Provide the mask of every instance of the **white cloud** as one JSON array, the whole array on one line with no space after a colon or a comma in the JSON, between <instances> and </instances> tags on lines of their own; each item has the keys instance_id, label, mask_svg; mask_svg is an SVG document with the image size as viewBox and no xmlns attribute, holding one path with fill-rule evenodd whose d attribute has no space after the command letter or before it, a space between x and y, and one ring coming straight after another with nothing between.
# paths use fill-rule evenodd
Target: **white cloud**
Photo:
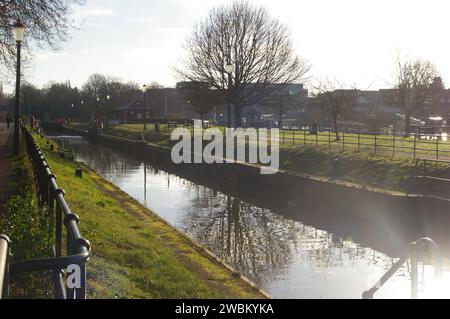
<instances>
[{"instance_id":1,"label":"white cloud","mask_svg":"<svg viewBox=\"0 0 450 319\"><path fill-rule=\"evenodd\" d=\"M114 10L110 9L90 9L92 10L87 10L82 13L87 16L99 17L102 16L115 16L116 14L116 12Z\"/></svg>"}]
</instances>

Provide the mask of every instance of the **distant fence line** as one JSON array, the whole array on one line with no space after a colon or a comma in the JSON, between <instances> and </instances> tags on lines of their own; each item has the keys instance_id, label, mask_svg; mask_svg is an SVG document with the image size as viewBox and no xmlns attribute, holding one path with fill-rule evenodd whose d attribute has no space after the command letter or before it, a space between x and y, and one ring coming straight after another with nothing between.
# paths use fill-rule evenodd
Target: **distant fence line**
<instances>
[{"instance_id":1,"label":"distant fence line","mask_svg":"<svg viewBox=\"0 0 450 319\"><path fill-rule=\"evenodd\" d=\"M380 132L371 132L366 129L359 130L359 126L347 126L345 130L339 130L337 133L338 137L336 140L336 133L328 124L317 124L317 133L311 132L312 122L297 122L296 125L286 128L286 126L280 130L280 144L285 146L289 145L311 147L317 147L322 149L363 152L384 156L404 156L434 159L450 159L450 132L450 127L427 127L417 128L416 132L408 135L391 133L387 130ZM146 125L147 129L146 134L170 134L175 127L184 127L192 129L192 122L178 123L177 122L165 121L165 123L150 123ZM133 124L116 124L111 127L120 127L133 130L144 131L144 123L135 123Z\"/></svg>"}]
</instances>

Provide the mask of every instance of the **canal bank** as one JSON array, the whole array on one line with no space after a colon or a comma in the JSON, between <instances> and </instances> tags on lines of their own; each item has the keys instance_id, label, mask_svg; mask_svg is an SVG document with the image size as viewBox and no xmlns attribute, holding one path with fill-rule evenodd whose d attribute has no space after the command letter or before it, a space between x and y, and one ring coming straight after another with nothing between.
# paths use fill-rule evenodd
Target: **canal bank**
<instances>
[{"instance_id":1,"label":"canal bank","mask_svg":"<svg viewBox=\"0 0 450 319\"><path fill-rule=\"evenodd\" d=\"M92 258L88 266L88 298L266 298L266 295L246 281L230 268L226 267L212 255L179 232L158 216L83 164L60 158L57 151L51 151L45 140L36 136L58 178L59 185L67 192L66 199L74 211L80 215L80 226L82 231L90 240L94 248ZM75 171L80 165L83 170L83 178L75 177Z\"/></svg>"},{"instance_id":2,"label":"canal bank","mask_svg":"<svg viewBox=\"0 0 450 319\"><path fill-rule=\"evenodd\" d=\"M392 238L392 243L385 243L381 246L374 247L391 256L398 256L413 241L420 237L429 236L441 244L448 240L447 230L450 226L450 201L443 198L385 190L342 181L337 179L314 176L293 171L283 170L274 175L261 175L259 166L242 163L228 164L172 164L169 147L113 136L99 134L94 137L94 141L114 148L130 150L155 164L186 178L197 181L250 201L258 205L272 209L281 207L287 216L295 217L296 207L302 207L302 220L319 227L343 236L349 233L363 245L373 243L373 239ZM342 234L341 225L350 220L355 227ZM382 220L390 220L389 230L382 226ZM322 212L332 210L333 214L327 215L325 224L323 221L324 217Z\"/></svg>"}]
</instances>

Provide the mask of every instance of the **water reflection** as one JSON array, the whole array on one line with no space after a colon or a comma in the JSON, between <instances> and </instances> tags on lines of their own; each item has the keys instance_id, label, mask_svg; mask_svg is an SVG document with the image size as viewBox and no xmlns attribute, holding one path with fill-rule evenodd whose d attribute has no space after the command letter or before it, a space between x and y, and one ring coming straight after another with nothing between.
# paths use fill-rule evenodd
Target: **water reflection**
<instances>
[{"instance_id":1,"label":"water reflection","mask_svg":"<svg viewBox=\"0 0 450 319\"><path fill-rule=\"evenodd\" d=\"M337 236L330 232L305 224L282 213L276 209L268 209L219 191L211 187L207 187L157 168L151 163L145 163L127 153L92 144L82 139L66 139L66 143L75 154L77 159L84 162L103 176L156 212L171 223L206 247L219 257L265 289L275 297L306 298L360 298L362 292L370 286L392 265L395 260L378 251L342 238L349 238L352 234L344 234L349 227L342 221L338 224L332 222L333 227L343 225L338 233L343 235ZM409 297L409 275L407 267L403 267L389 284L378 293L376 297ZM298 205L297 210L303 209Z\"/></svg>"}]
</instances>

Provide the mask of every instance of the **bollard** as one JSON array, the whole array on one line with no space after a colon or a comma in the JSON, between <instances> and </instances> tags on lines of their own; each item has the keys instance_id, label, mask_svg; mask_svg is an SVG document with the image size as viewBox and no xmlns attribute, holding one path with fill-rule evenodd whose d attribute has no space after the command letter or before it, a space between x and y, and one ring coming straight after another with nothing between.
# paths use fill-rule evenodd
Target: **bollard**
<instances>
[{"instance_id":1,"label":"bollard","mask_svg":"<svg viewBox=\"0 0 450 319\"><path fill-rule=\"evenodd\" d=\"M52 144L50 144L50 151L54 151L54 145Z\"/></svg>"},{"instance_id":2,"label":"bollard","mask_svg":"<svg viewBox=\"0 0 450 319\"><path fill-rule=\"evenodd\" d=\"M341 173L341 160L337 158L336 157L333 161L333 173L335 177L339 177Z\"/></svg>"},{"instance_id":3,"label":"bollard","mask_svg":"<svg viewBox=\"0 0 450 319\"><path fill-rule=\"evenodd\" d=\"M82 178L82 168L79 167L75 169L75 175L80 178Z\"/></svg>"}]
</instances>

